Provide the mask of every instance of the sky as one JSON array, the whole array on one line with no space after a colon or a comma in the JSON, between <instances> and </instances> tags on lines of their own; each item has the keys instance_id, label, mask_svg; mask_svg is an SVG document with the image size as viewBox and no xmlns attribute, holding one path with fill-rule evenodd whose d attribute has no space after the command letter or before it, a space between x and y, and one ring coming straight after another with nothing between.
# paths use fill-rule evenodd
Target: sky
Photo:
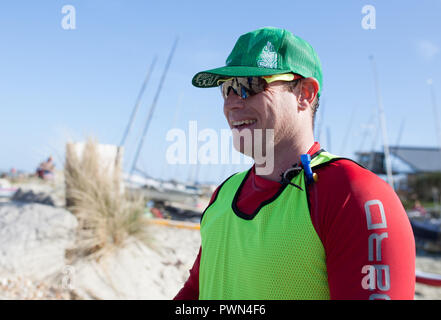
<instances>
[{"instance_id":1,"label":"sky","mask_svg":"<svg viewBox=\"0 0 441 320\"><path fill-rule=\"evenodd\" d=\"M432 88L441 109L441 0L401 1L396 0L290 1L173 1L67 0L30 1L17 0L0 2L0 171L12 168L32 172L41 161L52 154L59 169L63 167L65 143L69 141L82 141L94 136L102 144L119 144L142 83L155 56L159 58L140 104L140 108L125 146L124 169L130 171L148 112L159 85L173 42L179 37L177 47L164 83L136 167L151 176L164 179L191 180L218 183L235 171L241 170L248 165L170 165L165 162L166 149L172 144L166 140L167 132L175 127L188 133L190 121L197 121L198 129L210 128L218 131L229 128L222 113L223 102L218 89L202 89L191 86L192 75L200 71L222 66L240 34L265 26L273 26L286 29L306 40L315 48L321 60L324 80L315 136L325 149L335 154L354 158L356 151L379 150L383 144L381 134L374 134L379 125L373 67L370 56L374 57L386 122L388 144L396 145L436 147L438 142L436 128L440 113L434 111L427 79L432 79ZM362 20L366 16L361 9L368 4L375 8L375 29L363 29ZM64 29L62 23L67 14L61 10L66 4L75 8L75 29Z\"/></svg>"}]
</instances>

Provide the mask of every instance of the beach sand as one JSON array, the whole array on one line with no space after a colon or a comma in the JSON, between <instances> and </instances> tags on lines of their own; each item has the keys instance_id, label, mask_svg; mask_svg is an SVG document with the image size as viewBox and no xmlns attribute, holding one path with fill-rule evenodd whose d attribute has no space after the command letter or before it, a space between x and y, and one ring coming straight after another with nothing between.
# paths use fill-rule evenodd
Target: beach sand
<instances>
[{"instance_id":1,"label":"beach sand","mask_svg":"<svg viewBox=\"0 0 441 320\"><path fill-rule=\"evenodd\" d=\"M416 269L422 271L432 273L441 274L441 255L428 255L423 254L417 255L416 262ZM415 300L441 300L441 287L428 286L428 285L416 283L415 294Z\"/></svg>"}]
</instances>

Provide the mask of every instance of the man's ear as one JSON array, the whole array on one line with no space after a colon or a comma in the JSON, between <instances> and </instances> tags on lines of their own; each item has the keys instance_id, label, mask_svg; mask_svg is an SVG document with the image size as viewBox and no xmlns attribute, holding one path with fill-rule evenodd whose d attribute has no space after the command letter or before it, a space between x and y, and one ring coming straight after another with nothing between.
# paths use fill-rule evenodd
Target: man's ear
<instances>
[{"instance_id":1,"label":"man's ear","mask_svg":"<svg viewBox=\"0 0 441 320\"><path fill-rule=\"evenodd\" d=\"M300 94L299 95L298 99L299 107L306 109L312 105L312 104L316 98L319 90L319 84L318 82L315 78L311 77L310 78L306 78L301 80Z\"/></svg>"}]
</instances>

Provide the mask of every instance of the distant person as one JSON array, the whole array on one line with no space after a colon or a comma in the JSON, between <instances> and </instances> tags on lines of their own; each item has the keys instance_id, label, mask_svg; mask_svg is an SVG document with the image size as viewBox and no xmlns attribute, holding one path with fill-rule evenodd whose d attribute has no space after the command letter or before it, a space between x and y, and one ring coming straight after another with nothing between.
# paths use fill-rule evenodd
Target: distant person
<instances>
[{"instance_id":1,"label":"distant person","mask_svg":"<svg viewBox=\"0 0 441 320\"><path fill-rule=\"evenodd\" d=\"M415 200L414 208L413 209L419 212L422 216L426 216L427 212L426 210L419 200Z\"/></svg>"},{"instance_id":2,"label":"distant person","mask_svg":"<svg viewBox=\"0 0 441 320\"><path fill-rule=\"evenodd\" d=\"M15 168L11 168L10 171L10 177L12 178L16 178L17 176L17 170Z\"/></svg>"},{"instance_id":3,"label":"distant person","mask_svg":"<svg viewBox=\"0 0 441 320\"><path fill-rule=\"evenodd\" d=\"M314 119L322 89L322 70L318 56L310 44L286 30L266 27L245 34L240 37L226 61L226 66L197 73L192 80L193 86L206 88L220 86L224 102L223 111L234 137L248 130L254 141L252 147L256 148L257 130L273 130L273 170L262 174L260 169L266 164L256 160L256 153L252 153L255 163L249 170L232 175L217 188L201 219L201 248L186 283L174 299L260 299L413 299L415 284L415 245L412 230L405 211L398 197L390 186L379 177L351 160L339 157L323 150L313 135ZM236 147L242 154L249 147L243 139ZM340 83L343 98L346 84Z\"/></svg>"},{"instance_id":4,"label":"distant person","mask_svg":"<svg viewBox=\"0 0 441 320\"><path fill-rule=\"evenodd\" d=\"M53 163L53 159L51 155L47 160L41 163L37 169L37 176L42 179L48 180L49 179L53 179L54 172L55 168L55 164Z\"/></svg>"}]
</instances>

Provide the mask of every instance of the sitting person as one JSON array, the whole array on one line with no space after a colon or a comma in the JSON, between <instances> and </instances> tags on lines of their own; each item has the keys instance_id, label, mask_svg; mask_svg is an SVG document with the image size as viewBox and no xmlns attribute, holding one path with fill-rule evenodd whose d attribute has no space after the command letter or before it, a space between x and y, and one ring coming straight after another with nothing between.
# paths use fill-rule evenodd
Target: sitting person
<instances>
[{"instance_id":1,"label":"sitting person","mask_svg":"<svg viewBox=\"0 0 441 320\"><path fill-rule=\"evenodd\" d=\"M37 176L42 179L52 179L53 177L55 166L52 156L50 156L46 161L41 163L37 169Z\"/></svg>"}]
</instances>

